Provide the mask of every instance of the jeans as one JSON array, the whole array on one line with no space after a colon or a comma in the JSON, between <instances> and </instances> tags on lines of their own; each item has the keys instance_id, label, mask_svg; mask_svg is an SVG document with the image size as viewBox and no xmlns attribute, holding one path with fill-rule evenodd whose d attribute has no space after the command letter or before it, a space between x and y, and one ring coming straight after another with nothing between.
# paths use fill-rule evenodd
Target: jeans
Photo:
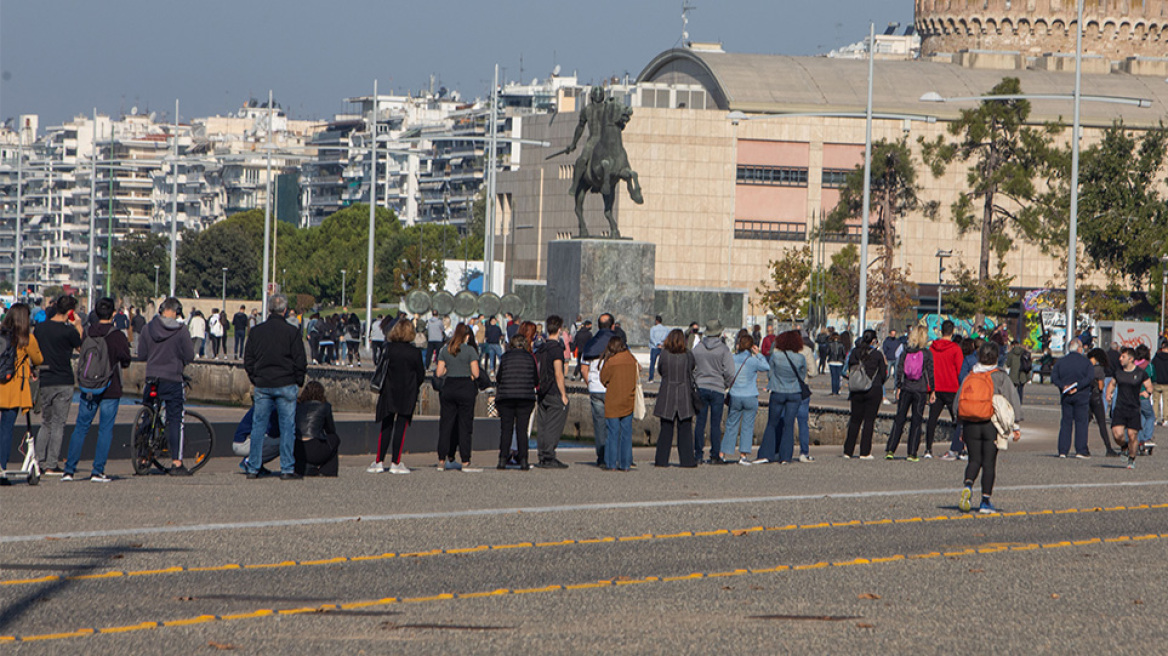
<instances>
[{"instance_id":1,"label":"jeans","mask_svg":"<svg viewBox=\"0 0 1168 656\"><path fill-rule=\"evenodd\" d=\"M425 365L428 368L433 365L443 344L441 341L429 341L424 353Z\"/></svg>"},{"instance_id":2,"label":"jeans","mask_svg":"<svg viewBox=\"0 0 1168 656\"><path fill-rule=\"evenodd\" d=\"M801 456L809 456L809 420L810 398L803 399L796 416L799 432L799 447Z\"/></svg>"},{"instance_id":3,"label":"jeans","mask_svg":"<svg viewBox=\"0 0 1168 656\"><path fill-rule=\"evenodd\" d=\"M781 393L771 392L769 397L768 420L758 452L758 459L774 462L788 462L792 459L793 449L793 436L799 410L802 400L800 393Z\"/></svg>"},{"instance_id":4,"label":"jeans","mask_svg":"<svg viewBox=\"0 0 1168 656\"><path fill-rule=\"evenodd\" d=\"M590 397L594 432L594 439L597 458L597 464L605 463L606 430L605 405L605 393L590 393Z\"/></svg>"},{"instance_id":5,"label":"jeans","mask_svg":"<svg viewBox=\"0 0 1168 656\"><path fill-rule=\"evenodd\" d=\"M39 399L42 410L42 423L35 439L37 459L45 469L58 469L63 443L63 434L73 395L73 386L59 386L41 386L39 393Z\"/></svg>"},{"instance_id":6,"label":"jeans","mask_svg":"<svg viewBox=\"0 0 1168 656\"><path fill-rule=\"evenodd\" d=\"M80 401L77 422L70 438L65 473L75 474L85 440L95 415L100 412L97 441L90 475L94 476L103 474L112 440L114 426L119 407L120 399L86 398L90 395L83 394Z\"/></svg>"},{"instance_id":7,"label":"jeans","mask_svg":"<svg viewBox=\"0 0 1168 656\"><path fill-rule=\"evenodd\" d=\"M280 438L276 437L265 436L262 447L262 459L265 464L279 457L280 442ZM247 472L251 449L251 439L250 436L242 442L233 442L232 448L234 455L243 457L239 467L245 474Z\"/></svg>"},{"instance_id":8,"label":"jeans","mask_svg":"<svg viewBox=\"0 0 1168 656\"><path fill-rule=\"evenodd\" d=\"M19 409L2 409L0 412L0 470L6 469L11 450L15 423L21 412Z\"/></svg>"},{"instance_id":9,"label":"jeans","mask_svg":"<svg viewBox=\"0 0 1168 656\"><path fill-rule=\"evenodd\" d=\"M753 441L755 420L759 407L758 397L748 397L731 395L729 410L727 418L727 428L721 444L721 453L728 455L733 454L736 446L738 451L742 456L749 457L753 449Z\"/></svg>"},{"instance_id":10,"label":"jeans","mask_svg":"<svg viewBox=\"0 0 1168 656\"><path fill-rule=\"evenodd\" d=\"M270 417L274 408L277 414L280 428L280 465L282 474L294 473L295 465L293 450L296 442L295 425L296 400L298 389L296 385L274 388L256 388L253 393L254 417ZM262 456L264 438L268 425L261 421L253 421L248 469L249 473L257 473L263 463Z\"/></svg>"},{"instance_id":11,"label":"jeans","mask_svg":"<svg viewBox=\"0 0 1168 656\"><path fill-rule=\"evenodd\" d=\"M1151 440L1153 438L1155 426L1155 411L1151 399L1141 398L1140 404L1142 425L1137 437L1141 443Z\"/></svg>"},{"instance_id":12,"label":"jeans","mask_svg":"<svg viewBox=\"0 0 1168 656\"><path fill-rule=\"evenodd\" d=\"M654 374L656 369L656 365L662 349L658 347L650 349L650 357L648 381L652 382L654 378Z\"/></svg>"},{"instance_id":13,"label":"jeans","mask_svg":"<svg viewBox=\"0 0 1168 656\"><path fill-rule=\"evenodd\" d=\"M705 443L705 429L708 418L710 426L710 458L720 457L719 451L721 443L721 426L725 397L723 392L698 387L698 391L702 404L698 411L695 424L695 455L698 461L701 462Z\"/></svg>"},{"instance_id":14,"label":"jeans","mask_svg":"<svg viewBox=\"0 0 1168 656\"><path fill-rule=\"evenodd\" d=\"M841 379L843 367L843 363L839 364L829 363L828 367L829 367L831 379L831 395L838 395L840 390Z\"/></svg>"},{"instance_id":15,"label":"jeans","mask_svg":"<svg viewBox=\"0 0 1168 656\"><path fill-rule=\"evenodd\" d=\"M234 356L237 358L241 358L244 351L246 340L246 331L235 330L234 338Z\"/></svg>"},{"instance_id":16,"label":"jeans","mask_svg":"<svg viewBox=\"0 0 1168 656\"><path fill-rule=\"evenodd\" d=\"M632 430L632 414L619 418L605 418L607 441L605 457L605 463L609 470L618 469L626 472L632 464L632 446L631 442Z\"/></svg>"},{"instance_id":17,"label":"jeans","mask_svg":"<svg viewBox=\"0 0 1168 656\"><path fill-rule=\"evenodd\" d=\"M482 357L484 363L490 371L494 371L496 369L498 360L501 358L502 352L502 347L497 344L485 344Z\"/></svg>"}]
</instances>

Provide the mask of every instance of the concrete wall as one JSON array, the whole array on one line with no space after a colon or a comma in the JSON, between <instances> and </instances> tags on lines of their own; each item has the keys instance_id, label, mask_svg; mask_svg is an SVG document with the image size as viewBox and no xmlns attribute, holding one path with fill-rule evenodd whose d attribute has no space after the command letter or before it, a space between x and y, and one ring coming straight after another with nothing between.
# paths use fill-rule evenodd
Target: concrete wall
<instances>
[{"instance_id":1,"label":"concrete wall","mask_svg":"<svg viewBox=\"0 0 1168 656\"><path fill-rule=\"evenodd\" d=\"M695 320L704 327L706 320L718 318L728 330L742 327L744 315L747 290L731 290L688 288L657 288L655 295L655 306L656 314L661 315L665 325L674 326L686 326Z\"/></svg>"}]
</instances>

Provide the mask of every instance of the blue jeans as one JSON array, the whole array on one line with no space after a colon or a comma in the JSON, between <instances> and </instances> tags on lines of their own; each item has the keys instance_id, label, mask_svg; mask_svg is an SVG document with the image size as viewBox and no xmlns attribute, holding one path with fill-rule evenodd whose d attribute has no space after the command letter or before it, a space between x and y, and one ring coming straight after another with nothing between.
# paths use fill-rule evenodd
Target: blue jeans
<instances>
[{"instance_id":1,"label":"blue jeans","mask_svg":"<svg viewBox=\"0 0 1168 656\"><path fill-rule=\"evenodd\" d=\"M632 446L631 442L632 428L632 414L619 418L609 418L605 419L607 439L605 458L605 465L610 469L628 470L632 462Z\"/></svg>"},{"instance_id":2,"label":"blue jeans","mask_svg":"<svg viewBox=\"0 0 1168 656\"><path fill-rule=\"evenodd\" d=\"M482 357L483 363L489 370L493 371L496 369L497 363L502 354L502 347L497 344L485 344Z\"/></svg>"},{"instance_id":3,"label":"blue jeans","mask_svg":"<svg viewBox=\"0 0 1168 656\"><path fill-rule=\"evenodd\" d=\"M93 476L103 474L111 443L114 426L119 407L120 399L108 399L92 398L87 400L87 394L81 394L77 419L74 430L70 438L65 473L75 474L87 434L96 415L100 412L97 441L91 473Z\"/></svg>"},{"instance_id":4,"label":"blue jeans","mask_svg":"<svg viewBox=\"0 0 1168 656\"><path fill-rule=\"evenodd\" d=\"M0 411L0 470L6 469L11 450L15 423L21 411L18 409L4 409Z\"/></svg>"},{"instance_id":5,"label":"blue jeans","mask_svg":"<svg viewBox=\"0 0 1168 656\"><path fill-rule=\"evenodd\" d=\"M606 440L606 422L604 406L605 404L605 394L601 393L590 393L590 398L594 432L594 436L595 448L597 456L597 464L606 463L606 456L605 452Z\"/></svg>"},{"instance_id":6,"label":"blue jeans","mask_svg":"<svg viewBox=\"0 0 1168 656\"><path fill-rule=\"evenodd\" d=\"M834 395L838 395L840 390L841 378L842 374L843 364L829 364L828 367L829 367L831 379L831 393Z\"/></svg>"},{"instance_id":7,"label":"blue jeans","mask_svg":"<svg viewBox=\"0 0 1168 656\"><path fill-rule=\"evenodd\" d=\"M280 461L281 473L293 473L294 471L295 416L298 387L294 385L276 388L256 388L253 393L254 412L252 417L270 417L274 407L277 414L280 428ZM263 463L263 447L265 434L268 424L262 421L253 421L248 468L248 473L257 473Z\"/></svg>"},{"instance_id":8,"label":"blue jeans","mask_svg":"<svg viewBox=\"0 0 1168 656\"><path fill-rule=\"evenodd\" d=\"M660 355L662 349L656 347L650 349L650 357L648 381L653 382L657 361Z\"/></svg>"},{"instance_id":9,"label":"blue jeans","mask_svg":"<svg viewBox=\"0 0 1168 656\"><path fill-rule=\"evenodd\" d=\"M1139 442L1143 443L1153 438L1155 425L1155 411L1153 407L1151 399L1141 398L1140 402L1141 418L1142 425L1138 435Z\"/></svg>"},{"instance_id":10,"label":"blue jeans","mask_svg":"<svg viewBox=\"0 0 1168 656\"><path fill-rule=\"evenodd\" d=\"M809 456L809 417L810 397L802 400L796 415L799 431L799 443L800 455Z\"/></svg>"},{"instance_id":11,"label":"blue jeans","mask_svg":"<svg viewBox=\"0 0 1168 656\"><path fill-rule=\"evenodd\" d=\"M758 397L751 397L731 395L729 409L727 417L727 429L721 445L721 452L726 455L734 454L736 443L738 452L743 456L749 457L753 449L753 435L755 420L759 406Z\"/></svg>"},{"instance_id":12,"label":"blue jeans","mask_svg":"<svg viewBox=\"0 0 1168 656\"><path fill-rule=\"evenodd\" d=\"M710 426L710 458L720 456L719 451L722 439L721 426L725 397L723 392L698 387L698 391L703 405L698 410L695 425L695 457L701 463L705 444L705 429L708 418Z\"/></svg>"},{"instance_id":13,"label":"blue jeans","mask_svg":"<svg viewBox=\"0 0 1168 656\"><path fill-rule=\"evenodd\" d=\"M776 462L788 462L792 460L794 437L794 429L802 399L800 393L780 393L772 392L769 397L768 422L758 452L758 459Z\"/></svg>"}]
</instances>

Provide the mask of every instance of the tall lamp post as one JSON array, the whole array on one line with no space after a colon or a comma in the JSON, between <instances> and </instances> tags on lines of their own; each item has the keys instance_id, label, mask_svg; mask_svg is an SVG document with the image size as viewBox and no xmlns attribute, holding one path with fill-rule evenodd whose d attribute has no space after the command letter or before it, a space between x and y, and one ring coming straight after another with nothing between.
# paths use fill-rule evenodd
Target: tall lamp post
<instances>
[{"instance_id":1,"label":"tall lamp post","mask_svg":"<svg viewBox=\"0 0 1168 656\"><path fill-rule=\"evenodd\" d=\"M222 285L221 290L222 306L222 311L226 313L226 276L228 269L227 267L221 267L222 277Z\"/></svg>"},{"instance_id":2,"label":"tall lamp post","mask_svg":"<svg viewBox=\"0 0 1168 656\"><path fill-rule=\"evenodd\" d=\"M347 269L341 269L340 271L342 275L342 295L341 302L342 308L344 308L346 304L345 300L346 298L346 279Z\"/></svg>"},{"instance_id":3,"label":"tall lamp post","mask_svg":"<svg viewBox=\"0 0 1168 656\"><path fill-rule=\"evenodd\" d=\"M1168 254L1160 258L1162 269L1161 309L1161 314L1159 328L1159 336L1157 340L1157 346L1163 337L1165 326L1165 299L1166 301L1165 289L1168 285Z\"/></svg>"},{"instance_id":4,"label":"tall lamp post","mask_svg":"<svg viewBox=\"0 0 1168 656\"><path fill-rule=\"evenodd\" d=\"M939 263L938 276L937 301L937 309L938 321L940 321L940 317L942 313L942 299L943 293L942 289L943 279L943 274L946 270L943 264L945 258L952 257L952 250L939 250L935 253Z\"/></svg>"},{"instance_id":5,"label":"tall lamp post","mask_svg":"<svg viewBox=\"0 0 1168 656\"><path fill-rule=\"evenodd\" d=\"M157 300L159 289L158 291L160 265L154 265L155 272L154 285L154 296Z\"/></svg>"}]
</instances>

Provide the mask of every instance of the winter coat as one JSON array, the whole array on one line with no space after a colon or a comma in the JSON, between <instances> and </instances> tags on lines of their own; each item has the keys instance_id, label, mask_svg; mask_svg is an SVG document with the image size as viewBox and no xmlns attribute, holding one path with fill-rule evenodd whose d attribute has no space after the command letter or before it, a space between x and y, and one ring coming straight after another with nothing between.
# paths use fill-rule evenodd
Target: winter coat
<instances>
[{"instance_id":1,"label":"winter coat","mask_svg":"<svg viewBox=\"0 0 1168 656\"><path fill-rule=\"evenodd\" d=\"M695 415L691 391L691 376L696 363L692 353L688 351L678 353L662 350L657 363L657 372L660 376L660 384L653 413L656 417L670 421L692 419Z\"/></svg>"},{"instance_id":2,"label":"winter coat","mask_svg":"<svg viewBox=\"0 0 1168 656\"><path fill-rule=\"evenodd\" d=\"M426 377L426 371L422 360L423 356L421 349L408 342L387 342L383 348L381 357L387 359L387 377L379 392L375 415L375 420L380 423L388 414L412 416L416 408L420 387Z\"/></svg>"},{"instance_id":3,"label":"winter coat","mask_svg":"<svg viewBox=\"0 0 1168 656\"><path fill-rule=\"evenodd\" d=\"M17 347L15 374L7 383L0 385L0 408L28 410L33 407L30 382L31 367L40 365L43 361L43 356L34 335L30 334L28 347Z\"/></svg>"}]
</instances>

